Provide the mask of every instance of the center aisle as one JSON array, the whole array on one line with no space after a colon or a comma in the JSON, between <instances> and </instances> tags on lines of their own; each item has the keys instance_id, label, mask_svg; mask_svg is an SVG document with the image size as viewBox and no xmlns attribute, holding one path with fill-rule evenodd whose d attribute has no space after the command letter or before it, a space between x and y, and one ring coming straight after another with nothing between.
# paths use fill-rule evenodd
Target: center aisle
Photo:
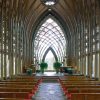
<instances>
[{"instance_id":1,"label":"center aisle","mask_svg":"<svg viewBox=\"0 0 100 100\"><path fill-rule=\"evenodd\" d=\"M57 81L52 81L48 79L47 83L46 81L44 81L42 82L39 87L37 92L32 98L32 100L66 100L66 99L60 85Z\"/></svg>"}]
</instances>

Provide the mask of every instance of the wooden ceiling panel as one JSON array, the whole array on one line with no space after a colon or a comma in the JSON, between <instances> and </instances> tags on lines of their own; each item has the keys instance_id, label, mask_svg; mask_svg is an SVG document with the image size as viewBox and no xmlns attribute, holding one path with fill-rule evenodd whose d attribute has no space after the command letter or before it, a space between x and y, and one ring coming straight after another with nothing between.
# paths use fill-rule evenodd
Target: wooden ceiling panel
<instances>
[{"instance_id":1,"label":"wooden ceiling panel","mask_svg":"<svg viewBox=\"0 0 100 100\"><path fill-rule=\"evenodd\" d=\"M36 21L37 21L46 10L47 12L50 8L52 13L52 10L56 12L65 22L67 24L68 24L71 29L75 28L76 26L77 20L80 19L82 21L86 20L84 19L90 16L92 16L93 11L94 13L95 7L95 2L96 0L58 0L57 4L53 5L54 6L49 6L49 7L44 5L41 1L42 0L11 0L11 4L13 13L17 15L18 13L18 16L23 16L25 20L26 25L28 32L31 31L33 26L35 26ZM0 1L4 1L2 0L0 0ZM84 16L88 16L86 17ZM97 0L98 1L100 0ZM23 11L20 11L21 10Z\"/></svg>"}]
</instances>

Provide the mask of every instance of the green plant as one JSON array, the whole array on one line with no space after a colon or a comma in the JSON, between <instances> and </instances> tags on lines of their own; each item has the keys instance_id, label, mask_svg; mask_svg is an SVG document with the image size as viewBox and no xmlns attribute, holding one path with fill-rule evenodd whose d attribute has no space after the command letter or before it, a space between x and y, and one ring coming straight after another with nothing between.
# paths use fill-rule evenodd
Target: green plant
<instances>
[{"instance_id":1,"label":"green plant","mask_svg":"<svg viewBox=\"0 0 100 100\"><path fill-rule=\"evenodd\" d=\"M53 66L56 71L56 73L58 73L60 69L61 65L61 63L57 61L53 64Z\"/></svg>"},{"instance_id":2,"label":"green plant","mask_svg":"<svg viewBox=\"0 0 100 100\"><path fill-rule=\"evenodd\" d=\"M26 72L27 72L28 75L32 75L32 69L31 68L27 68Z\"/></svg>"},{"instance_id":3,"label":"green plant","mask_svg":"<svg viewBox=\"0 0 100 100\"><path fill-rule=\"evenodd\" d=\"M40 65L41 72L44 73L44 69L47 69L48 65L47 63L43 62L41 62Z\"/></svg>"}]
</instances>

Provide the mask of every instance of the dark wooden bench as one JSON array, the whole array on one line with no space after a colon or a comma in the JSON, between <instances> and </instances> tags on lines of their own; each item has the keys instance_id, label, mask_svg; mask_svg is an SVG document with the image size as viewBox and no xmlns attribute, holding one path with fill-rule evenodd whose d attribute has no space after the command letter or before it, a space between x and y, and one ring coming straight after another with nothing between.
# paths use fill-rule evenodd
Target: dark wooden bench
<instances>
[{"instance_id":1,"label":"dark wooden bench","mask_svg":"<svg viewBox=\"0 0 100 100\"><path fill-rule=\"evenodd\" d=\"M17 98L30 99L33 97L31 96L33 95L29 94L29 92L0 92L0 98Z\"/></svg>"},{"instance_id":2,"label":"dark wooden bench","mask_svg":"<svg viewBox=\"0 0 100 100\"><path fill-rule=\"evenodd\" d=\"M100 93L100 88L68 88L67 91L69 93Z\"/></svg>"},{"instance_id":3,"label":"dark wooden bench","mask_svg":"<svg viewBox=\"0 0 100 100\"><path fill-rule=\"evenodd\" d=\"M21 82L15 81L17 82L0 82L0 86L2 84L14 84L27 85L36 85L36 81L35 83L33 82Z\"/></svg>"},{"instance_id":4,"label":"dark wooden bench","mask_svg":"<svg viewBox=\"0 0 100 100\"><path fill-rule=\"evenodd\" d=\"M71 100L100 100L100 81L95 80L87 78L83 76L82 77L80 76L76 77L78 76L73 77L75 76L68 76L64 78L60 78L59 81L62 87L65 94L67 94L68 100L70 99ZM97 99L94 99L95 98Z\"/></svg>"},{"instance_id":5,"label":"dark wooden bench","mask_svg":"<svg viewBox=\"0 0 100 100\"><path fill-rule=\"evenodd\" d=\"M31 89L35 88L35 85L26 85L14 84L0 84L0 87L9 87L22 88L28 88L26 87L31 88L33 88Z\"/></svg>"},{"instance_id":6,"label":"dark wooden bench","mask_svg":"<svg viewBox=\"0 0 100 100\"><path fill-rule=\"evenodd\" d=\"M26 87L28 88L20 88L8 87L0 87L0 92L26 92L33 93L34 95L35 90L31 88Z\"/></svg>"},{"instance_id":7,"label":"dark wooden bench","mask_svg":"<svg viewBox=\"0 0 100 100\"><path fill-rule=\"evenodd\" d=\"M33 96L36 91L38 87L39 83L40 83L42 78L40 77L36 79L36 77L26 76L20 76L16 77L14 79L14 77L10 79L0 81L0 100L31 100L32 94Z\"/></svg>"},{"instance_id":8,"label":"dark wooden bench","mask_svg":"<svg viewBox=\"0 0 100 100\"><path fill-rule=\"evenodd\" d=\"M100 85L65 85L64 88L68 89L69 88L100 88Z\"/></svg>"},{"instance_id":9,"label":"dark wooden bench","mask_svg":"<svg viewBox=\"0 0 100 100\"><path fill-rule=\"evenodd\" d=\"M69 98L67 99L70 100L100 100L100 93L71 93Z\"/></svg>"},{"instance_id":10,"label":"dark wooden bench","mask_svg":"<svg viewBox=\"0 0 100 100\"><path fill-rule=\"evenodd\" d=\"M28 99L16 98L0 98L0 100L30 100L32 99Z\"/></svg>"}]
</instances>

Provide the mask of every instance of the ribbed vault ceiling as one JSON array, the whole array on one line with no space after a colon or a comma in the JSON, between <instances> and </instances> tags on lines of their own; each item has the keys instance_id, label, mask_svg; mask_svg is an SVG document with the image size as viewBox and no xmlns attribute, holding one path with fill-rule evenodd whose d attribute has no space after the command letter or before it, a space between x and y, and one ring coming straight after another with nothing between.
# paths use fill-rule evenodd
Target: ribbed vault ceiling
<instances>
[{"instance_id":1,"label":"ribbed vault ceiling","mask_svg":"<svg viewBox=\"0 0 100 100\"><path fill-rule=\"evenodd\" d=\"M9 5L10 3L9 10L10 12L11 10L11 15L12 13L14 18L20 20L20 18L25 26L24 28L25 32L25 35L27 39L27 44L31 43L30 44L30 48L32 46L32 42L34 41L36 34L36 29L39 23L42 21L43 17L47 16L50 13L58 19L61 23L65 31L66 36L65 34L67 41L68 39L68 50L70 54L75 55L74 49L76 49L75 44L75 43L77 39L77 34L82 33L84 29L85 30L88 28L90 31L89 26L92 26L91 21L93 18L100 14L100 10L96 7L100 7L100 0L57 0L58 2L53 6L49 6L49 7L44 5L41 1L42 0L12 0L9 2L10 0L5 0L8 1L7 5ZM96 20L94 23L98 24L98 22ZM48 13L47 15L45 14ZM39 20L40 18L41 20ZM1 3L1 0L0 1ZM44 15L46 16L43 16ZM42 19L41 18L42 16Z\"/></svg>"},{"instance_id":2,"label":"ribbed vault ceiling","mask_svg":"<svg viewBox=\"0 0 100 100\"><path fill-rule=\"evenodd\" d=\"M41 1L42 0L11 0L10 4L10 8L14 15L18 15L20 17L22 16L27 28L27 32L29 37L31 37L32 34L31 34L33 30L32 30L35 25L37 21L40 17L45 11L48 11L48 9L51 9L51 12L54 11L63 19L66 24L66 27L68 27L70 31L69 35L70 33L71 35L76 32L75 31L75 30L77 27L79 22L77 21L80 20L80 21L85 19L86 20L85 16L89 17L88 12L91 16L91 14L93 11L93 9L91 8L95 7L95 1L96 1L98 5L99 4L99 0L57 0L58 1L56 5L52 6L49 7L44 5ZM8 1L10 0L6 0Z\"/></svg>"},{"instance_id":3,"label":"ribbed vault ceiling","mask_svg":"<svg viewBox=\"0 0 100 100\"><path fill-rule=\"evenodd\" d=\"M75 24L75 14L77 9L78 8L74 5L78 3L76 1L78 0L58 0L57 4L53 6L51 6L49 7L44 5L41 1L42 0L29 0L29 1L27 0L27 5L26 16L25 14L28 25L28 30L27 30L29 33L30 29L31 31L33 27L31 26L34 26L35 22L36 24L37 19L39 19L43 12L44 13L46 11L48 11L48 9L51 9L51 12L54 11L60 15L63 20L67 23L69 28L70 28L70 30L74 31L73 28L75 26L71 26Z\"/></svg>"},{"instance_id":4,"label":"ribbed vault ceiling","mask_svg":"<svg viewBox=\"0 0 100 100\"><path fill-rule=\"evenodd\" d=\"M56 19L55 21L51 15L49 15L44 21L40 27L38 28L37 29L37 33L35 37L34 48L35 55L37 59L41 61L43 58L43 57L48 49L50 48L53 49L53 50L55 53L57 57L57 59L58 57L60 61L63 61L63 57L65 57L66 53L66 40L64 35L64 31L63 31L62 27L59 27L61 26L57 23Z\"/></svg>"}]
</instances>

